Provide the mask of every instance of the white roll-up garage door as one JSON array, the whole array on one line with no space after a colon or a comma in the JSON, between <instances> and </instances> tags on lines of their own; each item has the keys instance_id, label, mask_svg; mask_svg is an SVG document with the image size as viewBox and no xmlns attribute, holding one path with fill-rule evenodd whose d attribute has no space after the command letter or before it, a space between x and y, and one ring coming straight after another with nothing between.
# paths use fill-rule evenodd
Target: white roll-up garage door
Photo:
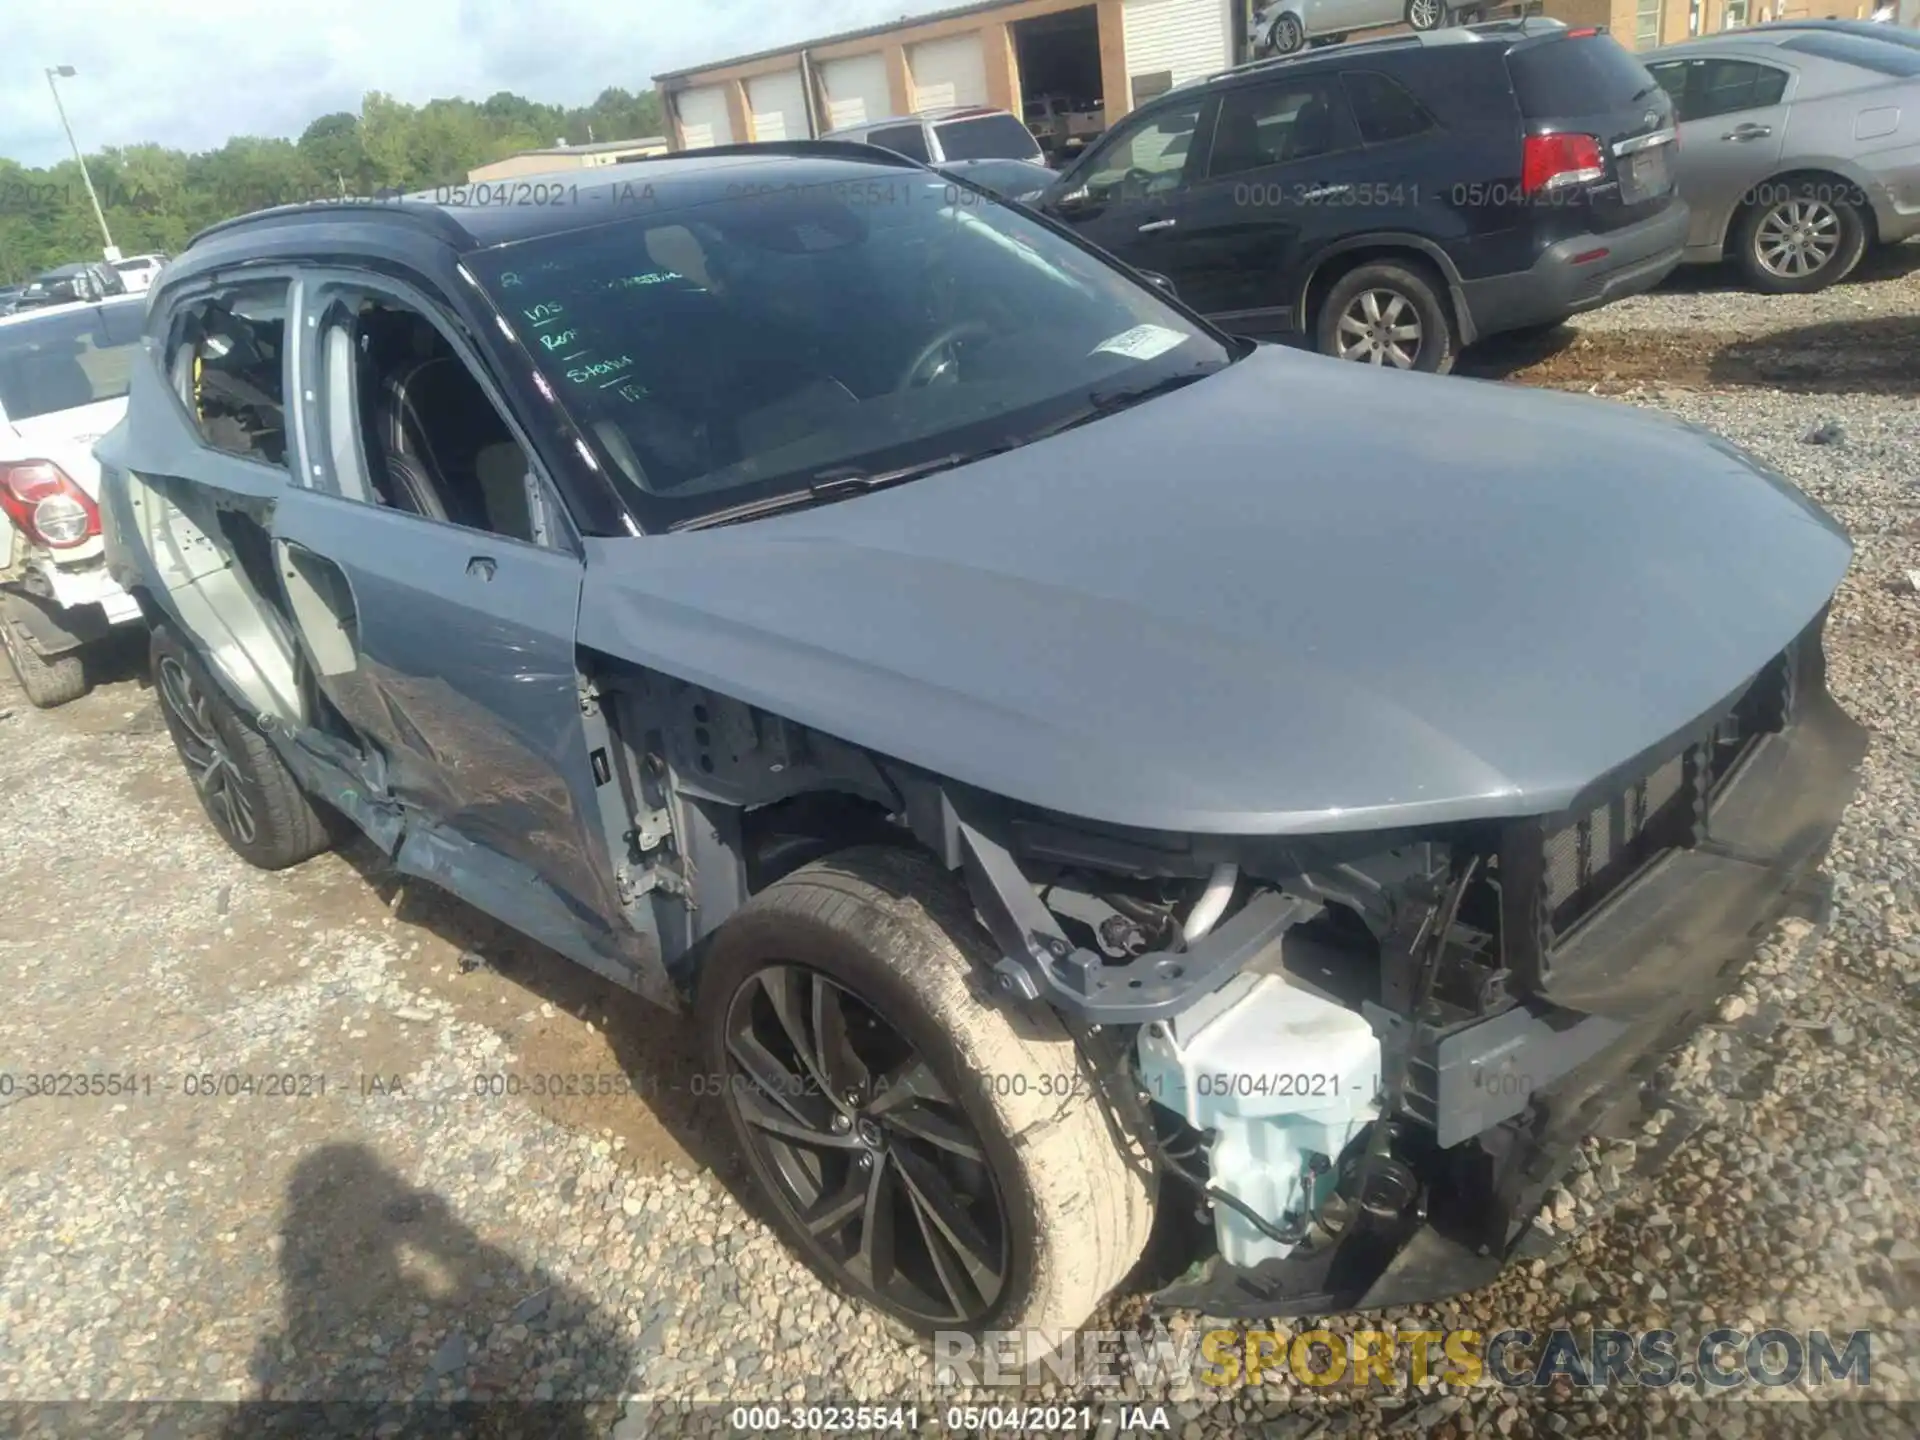
<instances>
[{"instance_id":1,"label":"white roll-up garage door","mask_svg":"<svg viewBox=\"0 0 1920 1440\"><path fill-rule=\"evenodd\" d=\"M1175 85L1228 68L1231 63L1231 0L1123 0L1123 36L1128 77L1169 77L1167 84ZM1109 124L1119 116L1109 100ZM1148 96L1127 97L1129 107Z\"/></svg>"},{"instance_id":2,"label":"white roll-up garage door","mask_svg":"<svg viewBox=\"0 0 1920 1440\"><path fill-rule=\"evenodd\" d=\"M986 66L981 38L977 33L918 43L909 47L907 57L913 84L915 111L955 105L985 105L987 101Z\"/></svg>"},{"instance_id":3,"label":"white roll-up garage door","mask_svg":"<svg viewBox=\"0 0 1920 1440\"><path fill-rule=\"evenodd\" d=\"M884 55L877 52L819 62L818 71L825 93L829 129L837 129L889 118L893 113Z\"/></svg>"},{"instance_id":4,"label":"white roll-up garage door","mask_svg":"<svg viewBox=\"0 0 1920 1440\"><path fill-rule=\"evenodd\" d=\"M680 122L685 148L694 149L735 143L724 88L719 86L687 88L675 97L675 106Z\"/></svg>"},{"instance_id":5,"label":"white roll-up garage door","mask_svg":"<svg viewBox=\"0 0 1920 1440\"><path fill-rule=\"evenodd\" d=\"M810 138L803 82L797 70L750 78L745 82L753 137L757 141L769 141Z\"/></svg>"}]
</instances>

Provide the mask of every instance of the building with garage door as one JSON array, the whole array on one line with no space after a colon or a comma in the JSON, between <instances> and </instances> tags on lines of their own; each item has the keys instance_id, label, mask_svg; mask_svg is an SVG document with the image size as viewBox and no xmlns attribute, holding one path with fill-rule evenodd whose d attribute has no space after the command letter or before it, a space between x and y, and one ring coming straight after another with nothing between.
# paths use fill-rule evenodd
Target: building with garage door
<instances>
[{"instance_id":1,"label":"building with garage door","mask_svg":"<svg viewBox=\"0 0 1920 1440\"><path fill-rule=\"evenodd\" d=\"M562 145L525 151L469 170L467 180L473 183L560 172L621 163L667 153L669 147L664 137L651 136L625 140L574 145Z\"/></svg>"},{"instance_id":2,"label":"building with garage door","mask_svg":"<svg viewBox=\"0 0 1920 1440\"><path fill-rule=\"evenodd\" d=\"M654 77L669 116L669 141L676 151L746 141L807 138L838 128L942 106L986 105L1030 118L1051 108L1079 114L1098 109L1107 122L1172 85L1225 68L1247 53L1250 0L992 0Z\"/></svg>"}]
</instances>

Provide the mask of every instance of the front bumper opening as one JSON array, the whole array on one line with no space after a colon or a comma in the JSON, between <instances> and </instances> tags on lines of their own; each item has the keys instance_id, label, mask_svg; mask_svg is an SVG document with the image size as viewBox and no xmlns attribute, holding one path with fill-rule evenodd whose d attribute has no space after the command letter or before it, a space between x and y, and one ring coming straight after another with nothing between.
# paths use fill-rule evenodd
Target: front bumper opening
<instances>
[{"instance_id":1,"label":"front bumper opening","mask_svg":"<svg viewBox=\"0 0 1920 1440\"><path fill-rule=\"evenodd\" d=\"M1817 869L1855 789L1867 733L1827 694L1818 622L1725 710L1702 723L1675 754L1656 756L1636 773L1656 777L1678 757L1678 781L1660 805L1646 781L1615 787L1554 820L1515 827L1501 848L1501 944L1524 997L1497 1013L1415 1026L1402 1011L1373 1002L1361 1007L1385 1051L1405 1056L1405 1082L1392 1112L1371 1122L1357 1147L1386 1153L1417 1182L1402 1206L1367 1205L1350 1193L1338 1234L1247 1265L1217 1256L1153 1297L1156 1306L1242 1319L1363 1311L1431 1300L1480 1288L1536 1241L1530 1221L1587 1136L1617 1135L1645 1112L1653 1073L1711 1012L1769 930L1789 914L1823 922L1829 889ZM1351 1150L1340 1160L1343 1181L1355 1175ZM1587 832L1554 844L1570 823Z\"/></svg>"}]
</instances>

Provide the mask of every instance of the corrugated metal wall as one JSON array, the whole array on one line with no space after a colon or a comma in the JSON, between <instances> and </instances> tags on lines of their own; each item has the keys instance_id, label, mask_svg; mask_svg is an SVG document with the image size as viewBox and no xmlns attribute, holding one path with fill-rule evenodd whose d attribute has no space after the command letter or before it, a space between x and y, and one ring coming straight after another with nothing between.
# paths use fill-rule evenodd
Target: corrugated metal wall
<instances>
[{"instance_id":1,"label":"corrugated metal wall","mask_svg":"<svg viewBox=\"0 0 1920 1440\"><path fill-rule=\"evenodd\" d=\"M885 59L879 51L868 54L822 61L817 68L826 97L827 129L837 129L888 118L892 109Z\"/></svg>"},{"instance_id":2,"label":"corrugated metal wall","mask_svg":"<svg viewBox=\"0 0 1920 1440\"><path fill-rule=\"evenodd\" d=\"M1123 0L1123 30L1127 70L1130 78L1170 72L1172 85L1222 70L1232 64L1230 0ZM1108 100L1109 115L1114 113L1113 101ZM1129 107L1136 101L1125 96Z\"/></svg>"},{"instance_id":3,"label":"corrugated metal wall","mask_svg":"<svg viewBox=\"0 0 1920 1440\"><path fill-rule=\"evenodd\" d=\"M675 98L676 111L679 117L686 149L694 149L735 143L724 88L719 86L704 86L681 91Z\"/></svg>"},{"instance_id":4,"label":"corrugated metal wall","mask_svg":"<svg viewBox=\"0 0 1920 1440\"><path fill-rule=\"evenodd\" d=\"M804 87L800 72L796 70L750 78L745 85L754 141L769 141L810 138Z\"/></svg>"},{"instance_id":5,"label":"corrugated metal wall","mask_svg":"<svg viewBox=\"0 0 1920 1440\"><path fill-rule=\"evenodd\" d=\"M979 34L972 33L910 45L907 51L908 66L912 75L915 111L957 105L986 105L988 95L983 42Z\"/></svg>"}]
</instances>

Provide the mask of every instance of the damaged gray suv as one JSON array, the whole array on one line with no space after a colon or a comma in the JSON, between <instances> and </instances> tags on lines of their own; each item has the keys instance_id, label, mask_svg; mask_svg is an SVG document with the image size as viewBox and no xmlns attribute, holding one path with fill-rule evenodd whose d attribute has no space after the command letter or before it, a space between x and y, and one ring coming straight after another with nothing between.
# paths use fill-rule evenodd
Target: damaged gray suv
<instances>
[{"instance_id":1,"label":"damaged gray suv","mask_svg":"<svg viewBox=\"0 0 1920 1440\"><path fill-rule=\"evenodd\" d=\"M234 219L200 235L160 280L125 422L99 444L112 568L150 618L157 697L212 824L253 864L289 866L355 825L397 865L697 1024L754 1180L792 1247L841 1290L922 1331L1074 1327L1136 1267L1157 1209L1205 1216L1159 1301L1240 1317L1381 1307L1482 1285L1514 1254L1572 1146L1628 1106L1649 1069L1716 999L1772 919L1823 905L1817 866L1853 788L1864 739L1824 686L1822 622L1851 554L1844 532L1778 475L1699 429L1603 402L1360 367L1229 338L1065 230L882 150L799 143L714 150L609 169L540 205L458 210L419 201L302 206Z\"/></svg>"}]
</instances>

